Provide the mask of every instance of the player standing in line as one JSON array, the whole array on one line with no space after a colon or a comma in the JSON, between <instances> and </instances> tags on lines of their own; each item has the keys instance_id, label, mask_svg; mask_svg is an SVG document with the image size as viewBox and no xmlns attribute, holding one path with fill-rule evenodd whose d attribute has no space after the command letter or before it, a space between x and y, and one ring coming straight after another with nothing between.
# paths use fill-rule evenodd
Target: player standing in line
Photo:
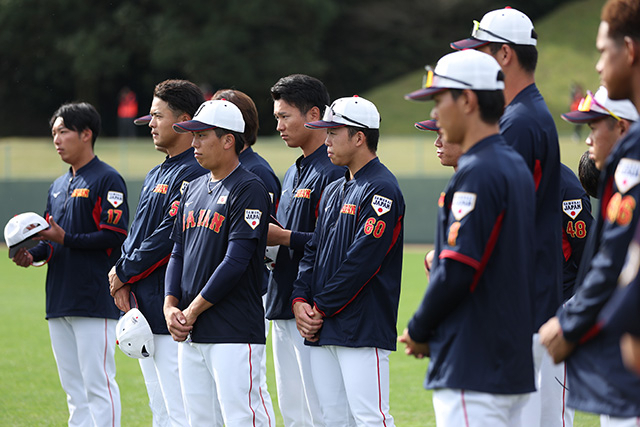
<instances>
[{"instance_id":1,"label":"player standing in line","mask_svg":"<svg viewBox=\"0 0 640 427\"><path fill-rule=\"evenodd\" d=\"M521 154L533 176L536 190L534 276L535 283L534 316L532 347L536 377L537 392L531 395L529 403L523 412L523 419L529 426L552 427L563 427L572 425L572 415L565 410L564 394L565 389L555 378L564 378L564 368L553 364L541 345L537 336L538 328L553 315L562 302L562 238L561 234L560 157L558 138L555 123L535 83L535 73L538 55L537 48L537 35L530 19L523 13L511 8L505 8L486 13L480 22L474 21L471 38L450 43L453 49L476 49L492 56L498 61L505 75L505 110L499 124L501 133L509 145Z\"/></svg>"},{"instance_id":2,"label":"player standing in line","mask_svg":"<svg viewBox=\"0 0 640 427\"><path fill-rule=\"evenodd\" d=\"M591 201L575 174L565 165L561 163L561 181L560 185L562 198L563 216L562 224L563 236L562 246L563 250L563 298L566 302L573 294L578 268L584 251L588 230L590 230L593 219L591 215ZM438 132L438 136L434 144L438 149L437 154L443 166L451 166L457 171L458 160L462 153L460 145L450 144L443 138L440 130L437 126L435 120L428 120L415 123L417 129ZM429 259L425 263L428 272L431 267L433 255L433 249L428 255ZM563 379L557 379L566 387L566 375Z\"/></svg>"},{"instance_id":3,"label":"player standing in line","mask_svg":"<svg viewBox=\"0 0 640 427\"><path fill-rule=\"evenodd\" d=\"M638 120L638 112L630 100L613 100L609 98L607 89L602 85L595 94L588 92L586 97L581 100L578 110L562 114L562 118L571 123L586 123L591 130L585 142L589 147L589 156L594 162L597 169L602 171L605 167L607 158L620 138L625 135L633 123Z\"/></svg>"},{"instance_id":4,"label":"player standing in line","mask_svg":"<svg viewBox=\"0 0 640 427\"><path fill-rule=\"evenodd\" d=\"M316 344L309 349L315 390L318 396L325 425L394 426L394 421L389 412L389 354L396 349L396 328L402 268L403 226L405 203L395 176L382 164L376 154L379 137L380 116L374 104L364 98L354 97L337 99L325 112L323 119L305 124L308 128L326 130L327 153L333 164L348 167L344 177L328 185L320 203L317 226L301 260L298 277L294 284L292 303L298 330L308 344Z\"/></svg>"},{"instance_id":5,"label":"player standing in line","mask_svg":"<svg viewBox=\"0 0 640 427\"><path fill-rule=\"evenodd\" d=\"M194 83L184 80L166 80L156 85L149 115L136 120L136 124L149 124L155 148L167 154L164 162L150 170L144 181L138 206L132 223L130 232L122 247L122 255L109 273L110 289L117 306L126 313L129 309L129 295L132 290L137 298L138 307L149 323L154 335L154 356L139 361L147 389L154 426L181 426L188 425L181 392L178 368L178 345L170 336L162 310L164 299L164 278L173 243L169 238L184 187L192 180L208 172L196 162L191 144L191 134L177 134L172 127L174 123L190 120L204 100L201 90Z\"/></svg>"},{"instance_id":6,"label":"player standing in line","mask_svg":"<svg viewBox=\"0 0 640 427\"><path fill-rule=\"evenodd\" d=\"M435 253L430 283L422 302L399 341L406 343L405 353L418 357L431 356L425 387L433 389L433 401L437 424L441 426L460 426L471 420L477 426L521 426L520 414L529 394L535 390L530 335L532 321L534 214L534 182L521 157L507 145L499 132L498 122L504 109L503 74L498 63L490 56L471 50L448 54L439 60L435 70L428 69L425 87L408 95L409 99L434 99L436 104L432 113L447 142L461 145L463 154L458 161L458 168L440 198Z\"/></svg>"},{"instance_id":7,"label":"player standing in line","mask_svg":"<svg viewBox=\"0 0 640 427\"><path fill-rule=\"evenodd\" d=\"M50 123L54 146L64 162L70 165L69 171L54 181L49 190L45 216L51 227L38 233L43 242L29 250L21 249L13 259L17 265L28 267L35 261L48 262L46 285L46 311L52 347L62 387L65 391L70 415L68 422L70 426L119 426L121 411L119 389L115 379L116 368L114 358L116 324L120 313L109 295L107 273L119 255L119 249L127 234L128 210L125 182L115 169L99 160L94 151L94 144L99 133L101 121L99 113L88 103L63 104L53 115Z\"/></svg>"},{"instance_id":8,"label":"player standing in line","mask_svg":"<svg viewBox=\"0 0 640 427\"><path fill-rule=\"evenodd\" d=\"M224 99L236 105L242 113L245 124L244 139L244 147L239 156L239 161L246 169L255 174L261 179L269 194L271 205L270 214L275 217L281 190L281 184L268 162L252 149L257 139L259 124L258 112L254 102L250 97L241 91L230 89L223 89L216 92L211 99L216 100ZM266 361L267 355L264 351L261 363L261 392L271 419L275 421L275 415L267 386ZM268 268L264 267L261 293L264 307L266 307L266 296L269 274ZM265 318L265 335L268 336L269 328L269 320Z\"/></svg>"},{"instance_id":9,"label":"player standing in line","mask_svg":"<svg viewBox=\"0 0 640 427\"><path fill-rule=\"evenodd\" d=\"M245 125L240 110L231 102L220 100L204 102L192 120L175 124L175 131L193 133L193 145L197 161L212 173L193 180L185 189L171 237L175 242L167 270L164 312L168 328L174 339L180 342L178 360L182 389L190 425L263 426L273 425L260 392L260 362L265 348L264 315L261 293L270 201L266 188L260 179L240 165L238 156L243 147Z\"/></svg>"},{"instance_id":10,"label":"player standing in line","mask_svg":"<svg viewBox=\"0 0 640 427\"><path fill-rule=\"evenodd\" d=\"M280 245L275 266L270 278L267 296L267 317L273 324L272 338L275 373L279 405L286 427L304 426L323 427L322 415L313 384L309 359L309 348L305 346L296 328L296 324L291 307L291 295L306 242L311 238L316 225L320 200L326 185L343 176L346 169L332 164L327 154L327 148L324 144L325 135L304 127L305 123L321 119L324 109L330 103L328 91L322 82L310 76L297 74L281 78L270 90L274 103L274 115L277 121L276 129L289 148L299 147L303 153L287 171L283 180L282 191L277 213L277 219L282 228L274 224L270 225L268 245Z\"/></svg>"},{"instance_id":11,"label":"player standing in line","mask_svg":"<svg viewBox=\"0 0 640 427\"><path fill-rule=\"evenodd\" d=\"M556 362L566 359L572 392L569 397L569 405L580 410L601 414L601 425L634 426L640 421L640 379L626 370L623 365L620 352L620 335L603 329L598 317L603 307L613 294L638 222L637 202L640 195L640 125L637 121L618 142L604 164L599 189L601 209L597 219L592 256L584 274L579 277L576 295L551 319L540 329L540 338ZM640 104L640 7L639 0L611 0L603 8L596 43L601 56L596 66L609 97L614 100L629 99L637 108Z\"/></svg>"}]
</instances>

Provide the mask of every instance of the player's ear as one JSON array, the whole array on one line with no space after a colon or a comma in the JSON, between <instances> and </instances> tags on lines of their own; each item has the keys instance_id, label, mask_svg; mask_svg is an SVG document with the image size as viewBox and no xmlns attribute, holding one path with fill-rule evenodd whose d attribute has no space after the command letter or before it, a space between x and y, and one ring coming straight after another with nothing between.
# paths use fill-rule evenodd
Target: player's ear
<instances>
[{"instance_id":1,"label":"player's ear","mask_svg":"<svg viewBox=\"0 0 640 427\"><path fill-rule=\"evenodd\" d=\"M223 136L223 146L225 150L230 149L235 149L235 138L232 133L228 133Z\"/></svg>"},{"instance_id":2,"label":"player's ear","mask_svg":"<svg viewBox=\"0 0 640 427\"><path fill-rule=\"evenodd\" d=\"M322 116L320 110L317 106L313 106L307 113L307 117L310 122L313 121L321 120Z\"/></svg>"},{"instance_id":3,"label":"player's ear","mask_svg":"<svg viewBox=\"0 0 640 427\"><path fill-rule=\"evenodd\" d=\"M92 130L88 128L86 128L80 132L79 135L82 142L86 142L91 143L92 141Z\"/></svg>"}]
</instances>

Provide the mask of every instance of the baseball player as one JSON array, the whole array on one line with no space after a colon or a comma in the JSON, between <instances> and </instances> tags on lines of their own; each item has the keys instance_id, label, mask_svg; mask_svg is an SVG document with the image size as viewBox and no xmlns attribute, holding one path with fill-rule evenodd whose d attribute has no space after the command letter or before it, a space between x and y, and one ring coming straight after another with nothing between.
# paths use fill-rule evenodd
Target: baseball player
<instances>
[{"instance_id":1,"label":"baseball player","mask_svg":"<svg viewBox=\"0 0 640 427\"><path fill-rule=\"evenodd\" d=\"M640 416L640 378L628 372L622 364L619 345L620 335L602 330L598 318L602 308L613 293L637 224L637 201L640 196L640 167L640 126L637 121L618 142L604 164L600 182L600 213L597 217L592 254L586 258L588 262L585 273L579 276L576 294L557 314L540 328L540 338L556 362L567 358L567 368L572 391L568 404L577 409L600 414L603 425L636 425ZM632 59L640 55L640 3L636 0L611 0L604 5L596 42L601 55L596 68L611 100L630 99L636 107L640 104L640 91L634 83L640 76L640 63Z\"/></svg>"},{"instance_id":2,"label":"baseball player","mask_svg":"<svg viewBox=\"0 0 640 427\"><path fill-rule=\"evenodd\" d=\"M533 317L531 300L533 295L532 273L535 189L533 180L521 156L508 146L499 132L498 122L504 107L503 74L498 63L491 57L473 50L467 50L446 55L439 60L435 70L428 67L425 87L408 95L409 99L434 99L436 104L432 113L447 142L460 145L463 153L458 162L458 169L440 197L434 260L429 287L420 306L399 341L406 343L406 354L431 358L424 387L433 389L433 400L437 425L520 426L520 413L534 385L530 332Z\"/></svg>"},{"instance_id":3,"label":"baseball player","mask_svg":"<svg viewBox=\"0 0 640 427\"><path fill-rule=\"evenodd\" d=\"M122 247L122 254L109 274L111 292L118 307L125 312L129 310L129 293L133 290L136 296L139 308L149 323L153 333L155 351L153 357L139 360L149 397L154 426L174 425L181 426L188 425L181 392L178 371L178 344L170 336L162 310L164 299L164 278L173 243L169 238L178 209L184 187L192 180L207 173L195 159L190 134L177 134L172 127L174 123L190 120L204 100L201 90L194 83L184 80L166 80L156 85L149 115L136 120L136 124L148 124L156 148L168 154L163 162L149 171L143 184L139 202L129 234Z\"/></svg>"},{"instance_id":4,"label":"baseball player","mask_svg":"<svg viewBox=\"0 0 640 427\"><path fill-rule=\"evenodd\" d=\"M261 289L270 202L267 191L260 179L240 165L238 156L244 145L243 134L245 127L241 111L229 101L215 100L203 103L192 120L175 124L174 129L179 132L192 132L195 159L211 172L192 181L184 191L171 237L175 242L167 270L164 312L168 328L174 339L180 342L178 359L183 395L190 425L265 426L273 424L261 395L260 362L265 348L264 313L261 297Z\"/></svg>"},{"instance_id":5,"label":"baseball player","mask_svg":"<svg viewBox=\"0 0 640 427\"><path fill-rule=\"evenodd\" d=\"M582 255L584 251L587 233L590 228L593 219L591 215L591 203L589 198L575 174L565 165L561 163L561 188L563 216L562 226L563 240L562 244L564 261L563 266L563 297L565 301L573 295L575 280ZM434 144L437 148L437 154L443 166L451 166L457 171L458 159L462 154L460 145L450 144L443 137L434 119L415 123L417 129L436 131L438 135ZM429 262L427 269L431 268L431 262Z\"/></svg>"},{"instance_id":6,"label":"baseball player","mask_svg":"<svg viewBox=\"0 0 640 427\"><path fill-rule=\"evenodd\" d=\"M242 113L245 124L244 139L245 137L244 147L239 155L239 160L243 167L257 175L262 181L268 191L271 203L270 215L275 216L281 190L281 184L268 162L252 149L257 139L259 125L258 118L258 112L254 102L249 96L239 90L223 89L218 91L212 96L212 100L225 99L235 104ZM260 385L263 397L271 419L275 421L275 415L268 391L266 369L266 352L264 352L261 364L261 378L262 382ZM262 288L261 292L264 306L266 307L266 296L269 273L265 266L263 275ZM269 328L269 320L265 318L265 335L268 336Z\"/></svg>"},{"instance_id":7,"label":"baseball player","mask_svg":"<svg viewBox=\"0 0 640 427\"><path fill-rule=\"evenodd\" d=\"M125 182L115 169L99 160L94 153L94 145L100 129L101 117L92 105L86 103L63 104L53 115L50 122L54 145L62 160L70 165L69 171L54 181L49 190L45 216L51 227L39 233L41 243L28 251L23 248L12 258L17 265L28 267L35 261L46 261L48 265L46 283L46 311L53 353L57 364L61 384L67 395L70 426L119 426L121 413L119 389L115 379L115 330L119 312L109 294L107 275L109 269L119 256L119 248L126 236L129 215Z\"/></svg>"},{"instance_id":8,"label":"baseball player","mask_svg":"<svg viewBox=\"0 0 640 427\"><path fill-rule=\"evenodd\" d=\"M389 411L389 354L396 349L396 329L402 266L404 200L396 178L380 161L376 154L379 136L380 117L375 105L366 99L355 96L336 100L326 111L322 120L306 123L307 128L326 130L327 153L333 164L347 166L348 170L343 178L328 185L319 206L318 222L312 238L306 247L292 295L292 308L299 332L310 346L310 358L314 383L322 411L324 425L393 426L395 422Z\"/></svg>"},{"instance_id":9,"label":"baseball player","mask_svg":"<svg viewBox=\"0 0 640 427\"><path fill-rule=\"evenodd\" d=\"M536 190L534 276L536 289L532 347L536 374L536 387L538 391L530 396L530 401L523 412L523 420L530 426L550 427L571 425L571 421L563 416L565 390L556 380L564 375L562 366L554 367L536 336L538 328L553 315L562 302L562 252L560 193L560 157L558 139L555 123L535 83L535 71L537 63L537 35L530 19L520 11L510 8L503 8L486 13L480 22L474 21L471 38L450 43L453 49L475 49L493 56L499 63L505 75L505 110L500 122L500 131L509 145L521 154L533 176Z\"/></svg>"},{"instance_id":10,"label":"baseball player","mask_svg":"<svg viewBox=\"0 0 640 427\"><path fill-rule=\"evenodd\" d=\"M330 103L328 91L322 82L310 76L297 74L281 78L271 89L271 95L274 102L274 115L277 121L276 129L288 147L299 147L303 153L285 173L277 214L278 225L270 225L268 245L280 245L268 287L266 316L273 324L272 338L275 374L279 405L286 426L323 426L322 416L312 379L308 348L304 344L297 330L294 315L291 309L291 295L304 249L316 226L319 204L325 187L331 182L343 176L346 169L331 164L324 141L326 135L304 127L305 123L321 119L324 109Z\"/></svg>"}]
</instances>

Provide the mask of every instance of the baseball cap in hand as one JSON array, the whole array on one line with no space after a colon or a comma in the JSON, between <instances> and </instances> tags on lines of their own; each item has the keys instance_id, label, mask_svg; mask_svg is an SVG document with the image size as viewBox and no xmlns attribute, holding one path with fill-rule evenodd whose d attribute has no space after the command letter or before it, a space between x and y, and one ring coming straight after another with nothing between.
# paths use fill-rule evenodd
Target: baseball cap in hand
<instances>
[{"instance_id":1,"label":"baseball cap in hand","mask_svg":"<svg viewBox=\"0 0 640 427\"><path fill-rule=\"evenodd\" d=\"M448 54L440 58L434 70L429 66L425 67L426 73L423 83L423 88L406 95L405 99L420 100L430 100L433 95L448 89L462 89L495 91L504 89L504 76L498 63L492 56L475 50L465 50Z\"/></svg>"},{"instance_id":2,"label":"baseball cap in hand","mask_svg":"<svg viewBox=\"0 0 640 427\"><path fill-rule=\"evenodd\" d=\"M152 357L154 353L154 339L153 334L147 320L138 308L131 308L128 312L121 317L116 326L116 343L123 352L129 357L141 359Z\"/></svg>"},{"instance_id":3,"label":"baseball cap in hand","mask_svg":"<svg viewBox=\"0 0 640 427\"><path fill-rule=\"evenodd\" d=\"M474 25L470 38L465 39L450 43L450 47L457 50L474 49L484 46L492 42L513 44L518 45L530 45L535 46L537 43L537 36L534 30L533 24L526 14L512 8L509 7L492 11L485 14L480 22L474 20Z\"/></svg>"},{"instance_id":4,"label":"baseball cap in hand","mask_svg":"<svg viewBox=\"0 0 640 427\"><path fill-rule=\"evenodd\" d=\"M40 241L31 239L39 232L50 227L47 221L39 215L33 212L27 212L15 216L9 220L4 229L4 238L5 242L9 248L9 258L13 258L21 247L28 249L37 245Z\"/></svg>"},{"instance_id":5,"label":"baseball cap in hand","mask_svg":"<svg viewBox=\"0 0 640 427\"><path fill-rule=\"evenodd\" d=\"M373 129L379 129L381 119L378 111L375 105L369 101L357 96L341 98L333 102L331 106L327 106L322 120L306 123L304 126L310 129L321 129L348 126Z\"/></svg>"},{"instance_id":6,"label":"baseball cap in hand","mask_svg":"<svg viewBox=\"0 0 640 427\"><path fill-rule=\"evenodd\" d=\"M215 100L205 101L198 109L192 120L177 123L173 124L173 128L177 133L198 132L219 128L240 133L244 132L245 125L241 111L236 105L226 100Z\"/></svg>"},{"instance_id":7,"label":"baseball cap in hand","mask_svg":"<svg viewBox=\"0 0 640 427\"><path fill-rule=\"evenodd\" d=\"M630 100L611 100L608 96L608 90L602 85L598 90L595 95L588 90L586 97L581 100L578 109L574 111L562 114L561 117L565 120L572 123L585 123L605 117L610 116L617 120L624 119L631 121L637 121L639 116L635 107Z\"/></svg>"}]
</instances>

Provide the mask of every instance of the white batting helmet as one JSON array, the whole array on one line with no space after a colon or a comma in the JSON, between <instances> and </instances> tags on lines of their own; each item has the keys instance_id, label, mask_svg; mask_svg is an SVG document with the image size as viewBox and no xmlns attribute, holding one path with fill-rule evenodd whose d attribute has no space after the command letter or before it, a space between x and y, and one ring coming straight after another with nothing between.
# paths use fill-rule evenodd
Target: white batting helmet
<instances>
[{"instance_id":1,"label":"white batting helmet","mask_svg":"<svg viewBox=\"0 0 640 427\"><path fill-rule=\"evenodd\" d=\"M275 266L276 262L276 258L280 247L279 245L274 245L276 246L267 246L265 251L265 255L264 259L265 265L269 270L273 270Z\"/></svg>"},{"instance_id":2,"label":"white batting helmet","mask_svg":"<svg viewBox=\"0 0 640 427\"><path fill-rule=\"evenodd\" d=\"M9 220L4 229L4 238L5 242L9 248L9 258L13 258L21 247L28 249L37 245L38 241L32 239L37 233L50 227L46 220L39 215L33 212L27 212L15 216Z\"/></svg>"},{"instance_id":3,"label":"white batting helmet","mask_svg":"<svg viewBox=\"0 0 640 427\"><path fill-rule=\"evenodd\" d=\"M125 354L130 357L139 359L143 359L154 356L154 345L153 334L147 320L138 308L133 308L125 314L119 320L116 327L116 343Z\"/></svg>"}]
</instances>

